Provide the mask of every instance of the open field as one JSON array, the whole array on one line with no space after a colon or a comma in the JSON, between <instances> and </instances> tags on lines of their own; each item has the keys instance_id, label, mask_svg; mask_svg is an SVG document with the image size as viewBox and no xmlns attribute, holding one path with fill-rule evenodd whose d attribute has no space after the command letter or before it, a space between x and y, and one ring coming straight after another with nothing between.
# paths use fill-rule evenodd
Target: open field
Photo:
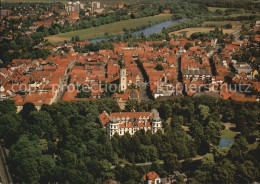
<instances>
[{"instance_id":1,"label":"open field","mask_svg":"<svg viewBox=\"0 0 260 184\"><path fill-rule=\"evenodd\" d=\"M260 16L260 12L252 13L247 13L243 12L245 13L236 13L228 15L228 18L229 17L233 17L248 16L255 16L259 18ZM216 18L219 17L227 17L227 16L212 16Z\"/></svg>"},{"instance_id":2,"label":"open field","mask_svg":"<svg viewBox=\"0 0 260 184\"><path fill-rule=\"evenodd\" d=\"M234 138L238 133L239 132L235 132L229 129L225 129L221 131L221 135L222 133L221 138L234 140Z\"/></svg>"},{"instance_id":3,"label":"open field","mask_svg":"<svg viewBox=\"0 0 260 184\"><path fill-rule=\"evenodd\" d=\"M70 40L72 36L79 36L81 40L85 40L98 38L105 37L105 33L107 33L111 36L116 35L123 33L122 29L125 27L125 28L129 29L139 27L144 25L148 25L149 23L153 23L165 21L171 18L172 14L161 14L159 15L146 17L135 19L126 20L109 24L103 25L96 27L74 31L69 32L51 36L44 38L47 39L53 43L63 42L65 40Z\"/></svg>"},{"instance_id":4,"label":"open field","mask_svg":"<svg viewBox=\"0 0 260 184\"><path fill-rule=\"evenodd\" d=\"M215 30L214 26L213 28L200 27L196 27L198 28L187 28L177 31L171 33L169 34L174 34L178 36L182 36L185 32L187 36L190 37L190 35L196 32L208 33L210 31ZM238 30L234 28L231 29L223 29L223 33L225 34L226 33L230 34L235 32L236 31Z\"/></svg>"},{"instance_id":5,"label":"open field","mask_svg":"<svg viewBox=\"0 0 260 184\"><path fill-rule=\"evenodd\" d=\"M236 27L240 26L243 24L239 21L206 21L202 23L203 27L205 25L214 25L220 27L227 24L231 24L233 28Z\"/></svg>"},{"instance_id":6,"label":"open field","mask_svg":"<svg viewBox=\"0 0 260 184\"><path fill-rule=\"evenodd\" d=\"M218 9L224 11L229 8L225 8L213 7L208 7L209 11L214 12Z\"/></svg>"},{"instance_id":7,"label":"open field","mask_svg":"<svg viewBox=\"0 0 260 184\"><path fill-rule=\"evenodd\" d=\"M202 26L210 25L214 25L220 27L227 24L231 24L232 26L232 28L230 29L223 29L223 33L225 34L226 33L230 34L235 32L241 28L239 27L243 24L239 21L206 21L202 23ZM174 34L173 33L178 36L182 36L185 32L187 36L190 37L190 35L196 32L208 33L209 32L215 29L214 27L198 27L194 28L187 28L170 33L170 34Z\"/></svg>"},{"instance_id":8,"label":"open field","mask_svg":"<svg viewBox=\"0 0 260 184\"><path fill-rule=\"evenodd\" d=\"M250 16L255 15L256 16L260 16L260 12L255 13L257 14L250 13L236 14L232 14L228 16L233 17L246 16Z\"/></svg>"}]
</instances>

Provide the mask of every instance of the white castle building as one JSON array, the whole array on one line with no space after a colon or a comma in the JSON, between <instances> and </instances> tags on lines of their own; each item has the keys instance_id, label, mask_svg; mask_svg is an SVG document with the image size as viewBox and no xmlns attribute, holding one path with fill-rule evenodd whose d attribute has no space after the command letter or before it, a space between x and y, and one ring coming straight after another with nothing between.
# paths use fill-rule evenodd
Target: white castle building
<instances>
[{"instance_id":1,"label":"white castle building","mask_svg":"<svg viewBox=\"0 0 260 184\"><path fill-rule=\"evenodd\" d=\"M102 126L102 127L106 128L108 137L111 139L112 136L116 133L121 136L125 134L128 131L130 135L134 135L136 131L137 131L142 129L146 131L151 129L152 133L156 133L157 131L162 129L162 122L158 112L156 109L152 109L151 112L120 112L108 114L108 113L104 111L103 113L99 115L99 119Z\"/></svg>"}]
</instances>

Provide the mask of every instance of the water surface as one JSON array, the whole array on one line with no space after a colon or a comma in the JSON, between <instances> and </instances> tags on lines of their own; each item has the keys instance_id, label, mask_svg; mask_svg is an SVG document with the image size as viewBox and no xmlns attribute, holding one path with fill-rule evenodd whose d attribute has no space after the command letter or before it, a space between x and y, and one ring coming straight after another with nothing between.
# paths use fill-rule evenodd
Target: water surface
<instances>
[{"instance_id":1,"label":"water surface","mask_svg":"<svg viewBox=\"0 0 260 184\"><path fill-rule=\"evenodd\" d=\"M146 36L148 36L155 33L159 33L164 28L166 28L174 25L178 23L183 22L187 20L186 18L183 18L181 19L168 21L162 22L150 27L146 28L145 29L136 31L131 34L134 35L140 35L142 33ZM100 38L92 40L90 41L93 42L97 42L106 41L110 39L110 38L106 37L108 38ZM112 38L116 38L118 36L115 36ZM121 35L123 35L122 33Z\"/></svg>"},{"instance_id":2,"label":"water surface","mask_svg":"<svg viewBox=\"0 0 260 184\"><path fill-rule=\"evenodd\" d=\"M234 142L234 140L230 139L220 138L219 145L221 147L230 147Z\"/></svg>"}]
</instances>

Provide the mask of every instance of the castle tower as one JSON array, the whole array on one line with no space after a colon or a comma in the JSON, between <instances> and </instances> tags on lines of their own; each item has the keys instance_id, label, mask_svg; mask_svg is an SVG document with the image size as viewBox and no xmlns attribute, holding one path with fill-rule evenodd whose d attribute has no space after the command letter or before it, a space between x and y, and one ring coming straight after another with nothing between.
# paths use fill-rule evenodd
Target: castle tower
<instances>
[{"instance_id":1,"label":"castle tower","mask_svg":"<svg viewBox=\"0 0 260 184\"><path fill-rule=\"evenodd\" d=\"M122 57L122 61L120 62L122 62L122 66L120 70L120 84L119 88L120 86L120 91L125 91L127 88L127 77L125 65L124 57Z\"/></svg>"},{"instance_id":2,"label":"castle tower","mask_svg":"<svg viewBox=\"0 0 260 184\"><path fill-rule=\"evenodd\" d=\"M115 133L119 133L118 122L116 119L117 118L112 118L108 124L107 125L107 134L109 137L111 139Z\"/></svg>"},{"instance_id":3,"label":"castle tower","mask_svg":"<svg viewBox=\"0 0 260 184\"><path fill-rule=\"evenodd\" d=\"M154 117L152 121L152 133L156 133L157 131L162 129L162 123L161 119L159 115L159 111L158 113L157 109L152 109L151 111L151 115L155 116Z\"/></svg>"},{"instance_id":4,"label":"castle tower","mask_svg":"<svg viewBox=\"0 0 260 184\"><path fill-rule=\"evenodd\" d=\"M154 117L152 121L152 133L156 133L158 130L162 129L162 122L160 117L158 116L156 117Z\"/></svg>"}]
</instances>

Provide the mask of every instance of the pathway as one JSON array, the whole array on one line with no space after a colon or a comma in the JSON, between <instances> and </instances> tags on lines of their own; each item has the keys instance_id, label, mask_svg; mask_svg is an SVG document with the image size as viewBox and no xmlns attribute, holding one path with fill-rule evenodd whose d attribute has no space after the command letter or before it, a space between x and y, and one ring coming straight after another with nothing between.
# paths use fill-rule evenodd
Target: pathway
<instances>
[{"instance_id":1,"label":"pathway","mask_svg":"<svg viewBox=\"0 0 260 184\"><path fill-rule=\"evenodd\" d=\"M0 175L2 184L11 184L13 183L9 172L8 169L7 164L6 166L4 151L2 146L0 146Z\"/></svg>"},{"instance_id":2,"label":"pathway","mask_svg":"<svg viewBox=\"0 0 260 184\"><path fill-rule=\"evenodd\" d=\"M140 167L144 166L148 166L152 165L153 162L146 162L144 163L137 163L136 166L142 166ZM192 158L190 159L194 161L195 161L203 159L204 156L198 155ZM158 164L161 165L163 164L163 161L159 161ZM178 161L181 163L185 161L185 159L184 159ZM111 166L111 169L113 169L117 166ZM122 167L123 167L126 165L124 164L119 165ZM130 162L129 164L131 164Z\"/></svg>"}]
</instances>

